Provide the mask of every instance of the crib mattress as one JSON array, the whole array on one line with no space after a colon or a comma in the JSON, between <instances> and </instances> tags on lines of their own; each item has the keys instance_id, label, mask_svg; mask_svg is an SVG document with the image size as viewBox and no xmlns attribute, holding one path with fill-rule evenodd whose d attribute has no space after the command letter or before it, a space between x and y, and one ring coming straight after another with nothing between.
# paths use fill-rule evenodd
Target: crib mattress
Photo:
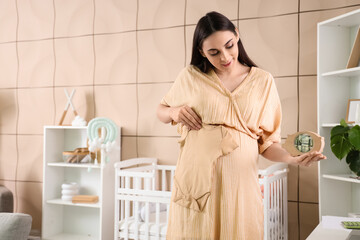
<instances>
[{"instance_id":1,"label":"crib mattress","mask_svg":"<svg viewBox=\"0 0 360 240\"><path fill-rule=\"evenodd\" d=\"M160 222L159 226L160 226L159 232L161 237L166 237L167 226L166 217L166 212L160 212ZM149 215L149 235L152 236L156 236L156 232L157 228L155 220L155 213ZM135 234L135 230L136 224L135 217L131 216L128 220L128 230L129 234ZM145 222L143 222L139 221L139 228L138 226L139 231L139 235L144 235L147 233L146 230L146 226ZM120 237L124 236L126 227L125 220L123 220L119 222Z\"/></svg>"}]
</instances>

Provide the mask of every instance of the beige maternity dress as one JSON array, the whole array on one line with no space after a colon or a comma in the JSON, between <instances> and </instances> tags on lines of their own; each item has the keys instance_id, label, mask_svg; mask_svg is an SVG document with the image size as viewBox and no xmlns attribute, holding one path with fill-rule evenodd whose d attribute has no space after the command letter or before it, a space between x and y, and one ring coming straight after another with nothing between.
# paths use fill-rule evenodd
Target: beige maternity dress
<instances>
[{"instance_id":1,"label":"beige maternity dress","mask_svg":"<svg viewBox=\"0 0 360 240\"><path fill-rule=\"evenodd\" d=\"M160 102L168 106L178 106L187 104L201 117L203 124L211 124L225 126L230 132L238 147L228 154L218 158L212 168L211 188L210 195L202 211L197 211L174 202L174 184L173 187L167 231L167 239L224 239L259 240L263 239L263 211L262 198L258 178L258 155L268 148L273 142L280 142L281 106L274 80L271 74L253 66L247 76L235 90L231 92L224 86L213 70L206 74L195 67L190 65L182 70L169 91ZM181 135L185 127L179 123L178 130Z\"/></svg>"}]
</instances>

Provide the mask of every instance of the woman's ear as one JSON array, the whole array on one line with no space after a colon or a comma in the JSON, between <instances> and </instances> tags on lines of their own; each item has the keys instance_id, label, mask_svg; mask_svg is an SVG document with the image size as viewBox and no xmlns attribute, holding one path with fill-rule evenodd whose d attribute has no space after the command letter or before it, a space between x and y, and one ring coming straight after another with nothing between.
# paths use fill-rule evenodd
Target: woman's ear
<instances>
[{"instance_id":1,"label":"woman's ear","mask_svg":"<svg viewBox=\"0 0 360 240\"><path fill-rule=\"evenodd\" d=\"M198 48L200 49L198 49L201 55L202 55L205 59L206 57L202 49Z\"/></svg>"},{"instance_id":2,"label":"woman's ear","mask_svg":"<svg viewBox=\"0 0 360 240\"><path fill-rule=\"evenodd\" d=\"M240 38L239 36L239 32L237 28L235 28L236 36L236 42L238 42Z\"/></svg>"}]
</instances>

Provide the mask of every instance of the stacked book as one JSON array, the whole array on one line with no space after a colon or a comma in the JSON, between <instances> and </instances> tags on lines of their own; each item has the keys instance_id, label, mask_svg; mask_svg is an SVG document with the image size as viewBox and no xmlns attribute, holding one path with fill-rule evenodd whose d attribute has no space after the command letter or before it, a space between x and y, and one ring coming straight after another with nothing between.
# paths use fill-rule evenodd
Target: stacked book
<instances>
[{"instance_id":1,"label":"stacked book","mask_svg":"<svg viewBox=\"0 0 360 240\"><path fill-rule=\"evenodd\" d=\"M97 203L98 201L98 196L94 195L74 195L72 199L72 203Z\"/></svg>"}]
</instances>

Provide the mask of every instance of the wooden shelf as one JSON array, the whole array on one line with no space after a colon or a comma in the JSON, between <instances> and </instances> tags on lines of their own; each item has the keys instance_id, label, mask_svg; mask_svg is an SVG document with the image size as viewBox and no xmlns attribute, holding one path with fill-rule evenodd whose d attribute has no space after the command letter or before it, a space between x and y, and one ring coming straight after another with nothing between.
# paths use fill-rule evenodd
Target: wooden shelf
<instances>
[{"instance_id":1,"label":"wooden shelf","mask_svg":"<svg viewBox=\"0 0 360 240\"><path fill-rule=\"evenodd\" d=\"M360 180L355 178L353 178L357 176L353 174L322 174L323 178L331 179L341 181L356 183L360 183Z\"/></svg>"},{"instance_id":2,"label":"wooden shelf","mask_svg":"<svg viewBox=\"0 0 360 240\"><path fill-rule=\"evenodd\" d=\"M87 207L96 208L100 208L100 204L99 202L97 203L88 204L84 203L73 203L70 201L65 201L61 199L56 199L52 200L47 200L46 202L50 204L66 205L70 206Z\"/></svg>"},{"instance_id":3,"label":"wooden shelf","mask_svg":"<svg viewBox=\"0 0 360 240\"><path fill-rule=\"evenodd\" d=\"M102 168L101 164L94 164L76 163L71 163L57 162L53 162L55 163L50 163L46 164L49 166L60 167L64 167L81 168L98 168L98 169Z\"/></svg>"},{"instance_id":4,"label":"wooden shelf","mask_svg":"<svg viewBox=\"0 0 360 240\"><path fill-rule=\"evenodd\" d=\"M360 67L354 67L356 68L352 68L340 70L328 72L322 74L323 77L329 76L346 77L360 76Z\"/></svg>"},{"instance_id":5,"label":"wooden shelf","mask_svg":"<svg viewBox=\"0 0 360 240\"><path fill-rule=\"evenodd\" d=\"M66 233L62 233L50 237L44 238L41 239L46 240L75 240L73 239L80 240L94 240L99 238L85 235L74 234Z\"/></svg>"},{"instance_id":6,"label":"wooden shelf","mask_svg":"<svg viewBox=\"0 0 360 240\"><path fill-rule=\"evenodd\" d=\"M87 126L44 126L44 128L49 129L87 129Z\"/></svg>"},{"instance_id":7,"label":"wooden shelf","mask_svg":"<svg viewBox=\"0 0 360 240\"><path fill-rule=\"evenodd\" d=\"M338 125L340 125L340 123L324 123L320 126L323 127L334 127ZM349 128L350 127L352 127L356 124L352 124L348 123Z\"/></svg>"}]
</instances>

